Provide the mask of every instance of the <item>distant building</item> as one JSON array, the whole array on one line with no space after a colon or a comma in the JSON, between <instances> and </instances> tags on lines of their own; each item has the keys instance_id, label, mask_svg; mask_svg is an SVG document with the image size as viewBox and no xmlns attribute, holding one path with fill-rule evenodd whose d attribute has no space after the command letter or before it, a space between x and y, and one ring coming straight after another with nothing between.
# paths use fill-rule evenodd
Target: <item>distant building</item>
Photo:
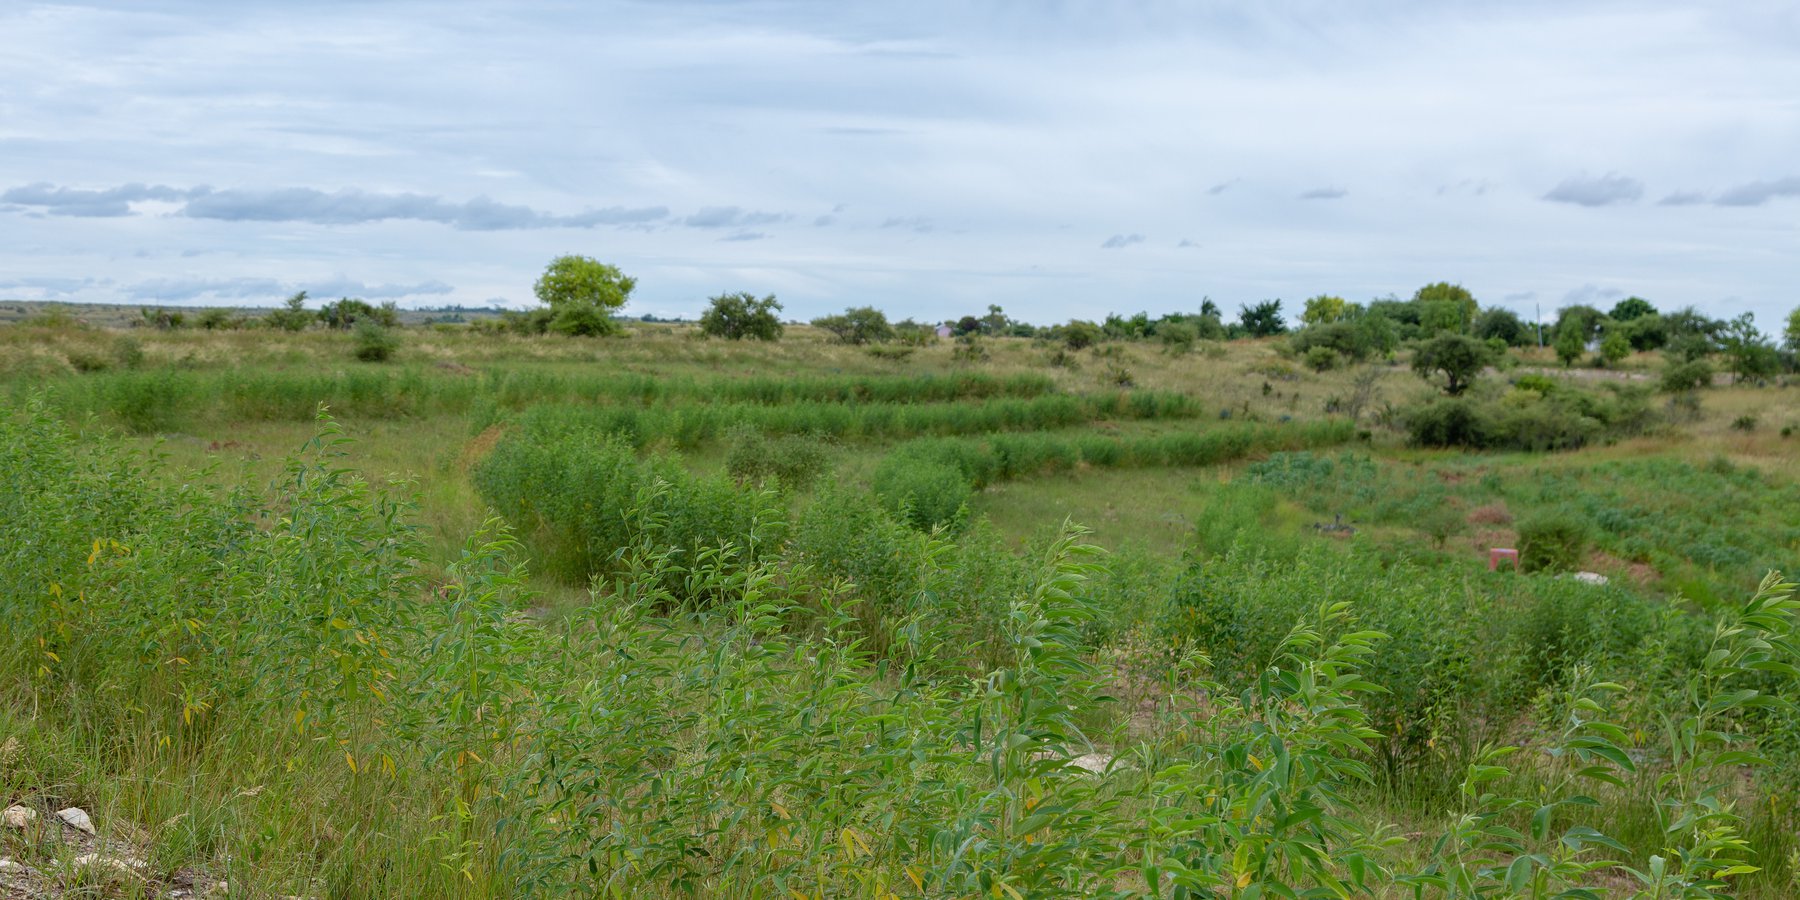
<instances>
[{"instance_id":1,"label":"distant building","mask_svg":"<svg viewBox=\"0 0 1800 900\"><path fill-rule=\"evenodd\" d=\"M940 325L935 328L935 333L938 338L944 339L953 337L954 333L952 328L947 325Z\"/></svg>"}]
</instances>

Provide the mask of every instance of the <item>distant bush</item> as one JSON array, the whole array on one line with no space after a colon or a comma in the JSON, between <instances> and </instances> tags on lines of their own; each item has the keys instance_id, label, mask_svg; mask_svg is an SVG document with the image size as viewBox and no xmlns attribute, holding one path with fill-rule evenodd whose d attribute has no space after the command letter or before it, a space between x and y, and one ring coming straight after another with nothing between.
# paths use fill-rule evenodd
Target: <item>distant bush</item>
<instances>
[{"instance_id":1,"label":"distant bush","mask_svg":"<svg viewBox=\"0 0 1800 900\"><path fill-rule=\"evenodd\" d=\"M709 307L702 315L699 323L702 334L732 340L754 339L774 342L782 336L784 326L777 314L783 307L772 294L760 299L746 291L711 297Z\"/></svg>"},{"instance_id":2,"label":"distant bush","mask_svg":"<svg viewBox=\"0 0 1800 900\"><path fill-rule=\"evenodd\" d=\"M1306 365L1314 371L1320 373L1332 370L1340 364L1341 358L1339 352L1327 346L1316 346L1306 351L1304 359Z\"/></svg>"},{"instance_id":3,"label":"distant bush","mask_svg":"<svg viewBox=\"0 0 1800 900\"><path fill-rule=\"evenodd\" d=\"M810 486L824 473L829 456L827 439L812 434L799 434L770 437L754 427L739 425L727 433L726 470L739 483L762 484L772 480L787 489L803 489Z\"/></svg>"},{"instance_id":4,"label":"distant bush","mask_svg":"<svg viewBox=\"0 0 1800 900\"><path fill-rule=\"evenodd\" d=\"M971 486L958 468L928 456L899 453L888 456L878 465L871 482L876 496L890 513L917 528L928 529L953 523L972 495Z\"/></svg>"},{"instance_id":5,"label":"distant bush","mask_svg":"<svg viewBox=\"0 0 1800 900\"><path fill-rule=\"evenodd\" d=\"M1605 392L1591 392L1526 376L1503 396L1480 398L1470 396L1435 399L1403 411L1401 420L1413 444L1420 446L1545 451L1574 449L1605 439L1639 434L1653 423L1646 388L1607 384Z\"/></svg>"},{"instance_id":6,"label":"distant bush","mask_svg":"<svg viewBox=\"0 0 1800 900\"><path fill-rule=\"evenodd\" d=\"M1714 371L1712 365L1703 358L1684 362L1672 361L1664 367L1660 381L1661 391L1675 393L1694 390L1710 386Z\"/></svg>"},{"instance_id":7,"label":"distant bush","mask_svg":"<svg viewBox=\"0 0 1800 900\"><path fill-rule=\"evenodd\" d=\"M372 320L364 319L356 324L354 330L354 354L357 359L368 362L383 362L389 360L398 349L401 343L398 334L392 329L383 326Z\"/></svg>"},{"instance_id":8,"label":"distant bush","mask_svg":"<svg viewBox=\"0 0 1800 900\"><path fill-rule=\"evenodd\" d=\"M705 478L691 474L677 459L659 456L640 460L632 446L617 437L585 428L558 432L522 427L510 432L474 470L472 480L482 499L508 519L535 550L544 569L574 584L584 584L594 577L627 571L633 555L658 554L678 567L694 564L702 553L730 546L739 564L748 564L777 549L787 516L775 496L755 490L742 490L723 477ZM665 588L681 591L678 571L670 570Z\"/></svg>"},{"instance_id":9,"label":"distant bush","mask_svg":"<svg viewBox=\"0 0 1800 900\"><path fill-rule=\"evenodd\" d=\"M1517 523L1521 568L1527 572L1549 571L1564 572L1577 570L1586 554L1590 540L1590 524L1576 515L1564 510L1553 509L1523 518Z\"/></svg>"},{"instance_id":10,"label":"distant bush","mask_svg":"<svg viewBox=\"0 0 1800 900\"><path fill-rule=\"evenodd\" d=\"M883 313L871 307L849 308L845 313L821 317L813 320L812 325L832 333L839 342L854 345L884 342L894 338L895 332Z\"/></svg>"}]
</instances>

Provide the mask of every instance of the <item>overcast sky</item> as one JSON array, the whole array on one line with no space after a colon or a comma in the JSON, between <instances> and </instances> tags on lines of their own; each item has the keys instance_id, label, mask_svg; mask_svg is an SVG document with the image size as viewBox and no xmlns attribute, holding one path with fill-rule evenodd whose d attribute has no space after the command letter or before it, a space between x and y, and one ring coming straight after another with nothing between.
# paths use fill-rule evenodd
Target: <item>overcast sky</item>
<instances>
[{"instance_id":1,"label":"overcast sky","mask_svg":"<svg viewBox=\"0 0 1800 900\"><path fill-rule=\"evenodd\" d=\"M531 283L551 256L577 252L616 264L640 281L630 312L693 315L719 291L775 292L797 319L864 303L927 320L983 311L990 302L1031 321L1194 310L1207 295L1224 305L1334 293L1359 301L1446 279L1523 313L1638 294L1665 308L1693 304L1718 317L1751 309L1768 330L1800 299L1800 5L1784 3L1192 2L912 0L908 2L220 2L40 3L0 3L0 298L267 305L296 290L416 304L531 304Z\"/></svg>"}]
</instances>

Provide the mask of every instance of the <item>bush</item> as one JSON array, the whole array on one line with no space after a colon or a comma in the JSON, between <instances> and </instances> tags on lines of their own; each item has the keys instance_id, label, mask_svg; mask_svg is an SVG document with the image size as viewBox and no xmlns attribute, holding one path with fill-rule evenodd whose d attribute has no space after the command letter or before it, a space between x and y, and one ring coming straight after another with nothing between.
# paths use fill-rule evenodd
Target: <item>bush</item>
<instances>
[{"instance_id":1,"label":"bush","mask_svg":"<svg viewBox=\"0 0 1800 900\"><path fill-rule=\"evenodd\" d=\"M810 324L833 334L839 342L854 345L884 342L893 339L896 333L883 313L871 307L849 308L845 313L817 318Z\"/></svg>"},{"instance_id":2,"label":"bush","mask_svg":"<svg viewBox=\"0 0 1800 900\"><path fill-rule=\"evenodd\" d=\"M1489 440L1485 421L1477 411L1473 402L1463 399L1448 398L1425 403L1404 413L1404 423L1413 444L1428 447L1486 447Z\"/></svg>"},{"instance_id":3,"label":"bush","mask_svg":"<svg viewBox=\"0 0 1800 900\"><path fill-rule=\"evenodd\" d=\"M1668 393L1677 393L1711 386L1714 370L1710 363L1703 359L1697 359L1692 361L1678 362L1672 361L1664 367L1660 381L1661 390Z\"/></svg>"},{"instance_id":4,"label":"bush","mask_svg":"<svg viewBox=\"0 0 1800 900\"><path fill-rule=\"evenodd\" d=\"M774 342L781 337L784 327L776 313L783 308L772 294L759 300L747 291L710 298L710 307L702 314L699 324L702 333L731 340L755 339Z\"/></svg>"},{"instance_id":5,"label":"bush","mask_svg":"<svg viewBox=\"0 0 1800 900\"><path fill-rule=\"evenodd\" d=\"M357 323L354 330L355 357L360 360L370 362L383 362L389 360L400 345L400 339L394 331L369 320L364 320Z\"/></svg>"},{"instance_id":6,"label":"bush","mask_svg":"<svg viewBox=\"0 0 1800 900\"><path fill-rule=\"evenodd\" d=\"M677 568L694 564L705 554L732 546L735 566L749 565L778 548L787 516L775 496L752 490L741 490L726 479L694 476L675 458L658 456L640 461L630 444L616 436L581 427L559 432L526 426L513 429L475 469L471 478L482 499L508 519L536 551L545 569L571 583L584 584L594 577L628 571L636 557L658 556ZM684 599L717 599L684 596L679 572L670 570L663 586Z\"/></svg>"},{"instance_id":7,"label":"bush","mask_svg":"<svg viewBox=\"0 0 1800 900\"><path fill-rule=\"evenodd\" d=\"M1590 541L1590 526L1586 520L1570 512L1562 510L1550 510L1521 519L1518 523L1520 563L1525 572L1549 571L1562 572L1577 570L1586 554Z\"/></svg>"},{"instance_id":8,"label":"bush","mask_svg":"<svg viewBox=\"0 0 1800 900\"><path fill-rule=\"evenodd\" d=\"M925 529L948 525L955 521L972 495L971 485L957 467L936 459L897 452L883 460L874 473L872 484L876 496L889 512L916 528Z\"/></svg>"},{"instance_id":9,"label":"bush","mask_svg":"<svg viewBox=\"0 0 1800 900\"><path fill-rule=\"evenodd\" d=\"M1316 346L1306 351L1304 360L1307 366L1316 372L1322 373L1334 369L1339 365L1341 357L1337 351L1329 347L1321 346Z\"/></svg>"},{"instance_id":10,"label":"bush","mask_svg":"<svg viewBox=\"0 0 1800 900\"><path fill-rule=\"evenodd\" d=\"M752 426L739 425L727 433L726 471L741 484L761 484L771 480L788 489L803 489L810 486L823 474L828 462L828 440L812 434L787 435L771 438Z\"/></svg>"}]
</instances>

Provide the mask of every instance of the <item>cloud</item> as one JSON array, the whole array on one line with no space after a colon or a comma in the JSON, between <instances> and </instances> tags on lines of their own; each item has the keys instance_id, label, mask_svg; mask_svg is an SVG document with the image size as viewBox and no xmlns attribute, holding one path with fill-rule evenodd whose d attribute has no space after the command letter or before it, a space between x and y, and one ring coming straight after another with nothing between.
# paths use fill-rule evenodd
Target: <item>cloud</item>
<instances>
[{"instance_id":1,"label":"cloud","mask_svg":"<svg viewBox=\"0 0 1800 900\"><path fill-rule=\"evenodd\" d=\"M1239 182L1242 179L1234 178L1213 185L1206 190L1206 194L1215 196L1221 194Z\"/></svg>"},{"instance_id":2,"label":"cloud","mask_svg":"<svg viewBox=\"0 0 1800 900\"><path fill-rule=\"evenodd\" d=\"M680 220L683 225L698 228L709 228L746 227L780 222L787 220L787 215L776 213L746 211L736 206L724 206L722 207L707 207Z\"/></svg>"},{"instance_id":3,"label":"cloud","mask_svg":"<svg viewBox=\"0 0 1800 900\"><path fill-rule=\"evenodd\" d=\"M1633 202L1640 198L1645 191L1642 181L1613 173L1598 177L1577 176L1566 179L1541 198L1545 200L1591 207L1596 207Z\"/></svg>"},{"instance_id":4,"label":"cloud","mask_svg":"<svg viewBox=\"0 0 1800 900\"><path fill-rule=\"evenodd\" d=\"M1323 187L1304 191L1298 195L1298 199L1307 200L1330 200L1342 198L1348 194L1347 189L1332 187Z\"/></svg>"},{"instance_id":5,"label":"cloud","mask_svg":"<svg viewBox=\"0 0 1800 900\"><path fill-rule=\"evenodd\" d=\"M753 232L745 231L731 234L718 239L723 242L742 242L760 240L765 238L769 235L763 232Z\"/></svg>"},{"instance_id":6,"label":"cloud","mask_svg":"<svg viewBox=\"0 0 1800 900\"><path fill-rule=\"evenodd\" d=\"M1590 282L1567 292L1561 302L1564 307L1576 305L1602 306L1625 296L1625 292L1617 288L1602 288Z\"/></svg>"},{"instance_id":7,"label":"cloud","mask_svg":"<svg viewBox=\"0 0 1800 900\"><path fill-rule=\"evenodd\" d=\"M1706 202L1706 197L1704 193L1697 191L1677 191L1667 195L1658 201L1658 205L1667 206L1679 206L1700 204Z\"/></svg>"},{"instance_id":8,"label":"cloud","mask_svg":"<svg viewBox=\"0 0 1800 900\"><path fill-rule=\"evenodd\" d=\"M30 291L45 297L66 296L108 286L113 283L111 279L87 277L26 277L0 281L0 291Z\"/></svg>"},{"instance_id":9,"label":"cloud","mask_svg":"<svg viewBox=\"0 0 1800 900\"><path fill-rule=\"evenodd\" d=\"M1713 201L1716 205L1727 206L1759 206L1771 199L1800 196L1800 177L1788 177L1771 181L1756 181L1729 188L1719 194Z\"/></svg>"},{"instance_id":10,"label":"cloud","mask_svg":"<svg viewBox=\"0 0 1800 900\"><path fill-rule=\"evenodd\" d=\"M1191 239L1183 238L1176 245L1178 249L1199 249L1201 244Z\"/></svg>"},{"instance_id":11,"label":"cloud","mask_svg":"<svg viewBox=\"0 0 1800 900\"><path fill-rule=\"evenodd\" d=\"M889 229L903 228L919 233L929 233L936 229L935 223L928 218L914 216L910 217L889 217L881 223L880 228Z\"/></svg>"},{"instance_id":12,"label":"cloud","mask_svg":"<svg viewBox=\"0 0 1800 900\"><path fill-rule=\"evenodd\" d=\"M1145 242L1146 238L1143 234L1134 233L1129 235L1121 234L1116 234L1110 237L1100 245L1102 249L1118 249Z\"/></svg>"},{"instance_id":13,"label":"cloud","mask_svg":"<svg viewBox=\"0 0 1800 900\"><path fill-rule=\"evenodd\" d=\"M163 278L140 281L125 288L125 293L134 300L179 301L207 298L218 300L279 300L302 290L319 299L347 296L365 299L396 299L413 296L435 296L454 293L454 287L436 279L414 284L368 284L340 276L313 281L283 282L269 278L242 277L232 278Z\"/></svg>"},{"instance_id":14,"label":"cloud","mask_svg":"<svg viewBox=\"0 0 1800 900\"><path fill-rule=\"evenodd\" d=\"M1479 197L1487 193L1492 185L1485 179L1466 178L1456 182L1440 185L1436 190L1436 194L1440 196L1455 193L1464 193Z\"/></svg>"},{"instance_id":15,"label":"cloud","mask_svg":"<svg viewBox=\"0 0 1800 900\"><path fill-rule=\"evenodd\" d=\"M51 215L81 217L118 217L132 215L131 203L149 201L177 202L209 192L207 187L180 189L167 186L131 183L100 190L78 189L41 182L13 188L0 194L0 201L30 207L38 207Z\"/></svg>"},{"instance_id":16,"label":"cloud","mask_svg":"<svg viewBox=\"0 0 1800 900\"><path fill-rule=\"evenodd\" d=\"M429 194L367 192L350 188L329 193L310 188L244 189L181 188L133 183L100 190L77 189L40 183L10 189L0 196L1 201L42 209L52 215L112 217L132 215L131 203L146 201L180 202L178 214L189 218L226 221L297 222L326 225L348 225L393 220L433 221L461 230L481 231L641 224L666 219L670 212L664 207L590 209L573 215L556 215L479 196L463 203L450 202Z\"/></svg>"}]
</instances>

